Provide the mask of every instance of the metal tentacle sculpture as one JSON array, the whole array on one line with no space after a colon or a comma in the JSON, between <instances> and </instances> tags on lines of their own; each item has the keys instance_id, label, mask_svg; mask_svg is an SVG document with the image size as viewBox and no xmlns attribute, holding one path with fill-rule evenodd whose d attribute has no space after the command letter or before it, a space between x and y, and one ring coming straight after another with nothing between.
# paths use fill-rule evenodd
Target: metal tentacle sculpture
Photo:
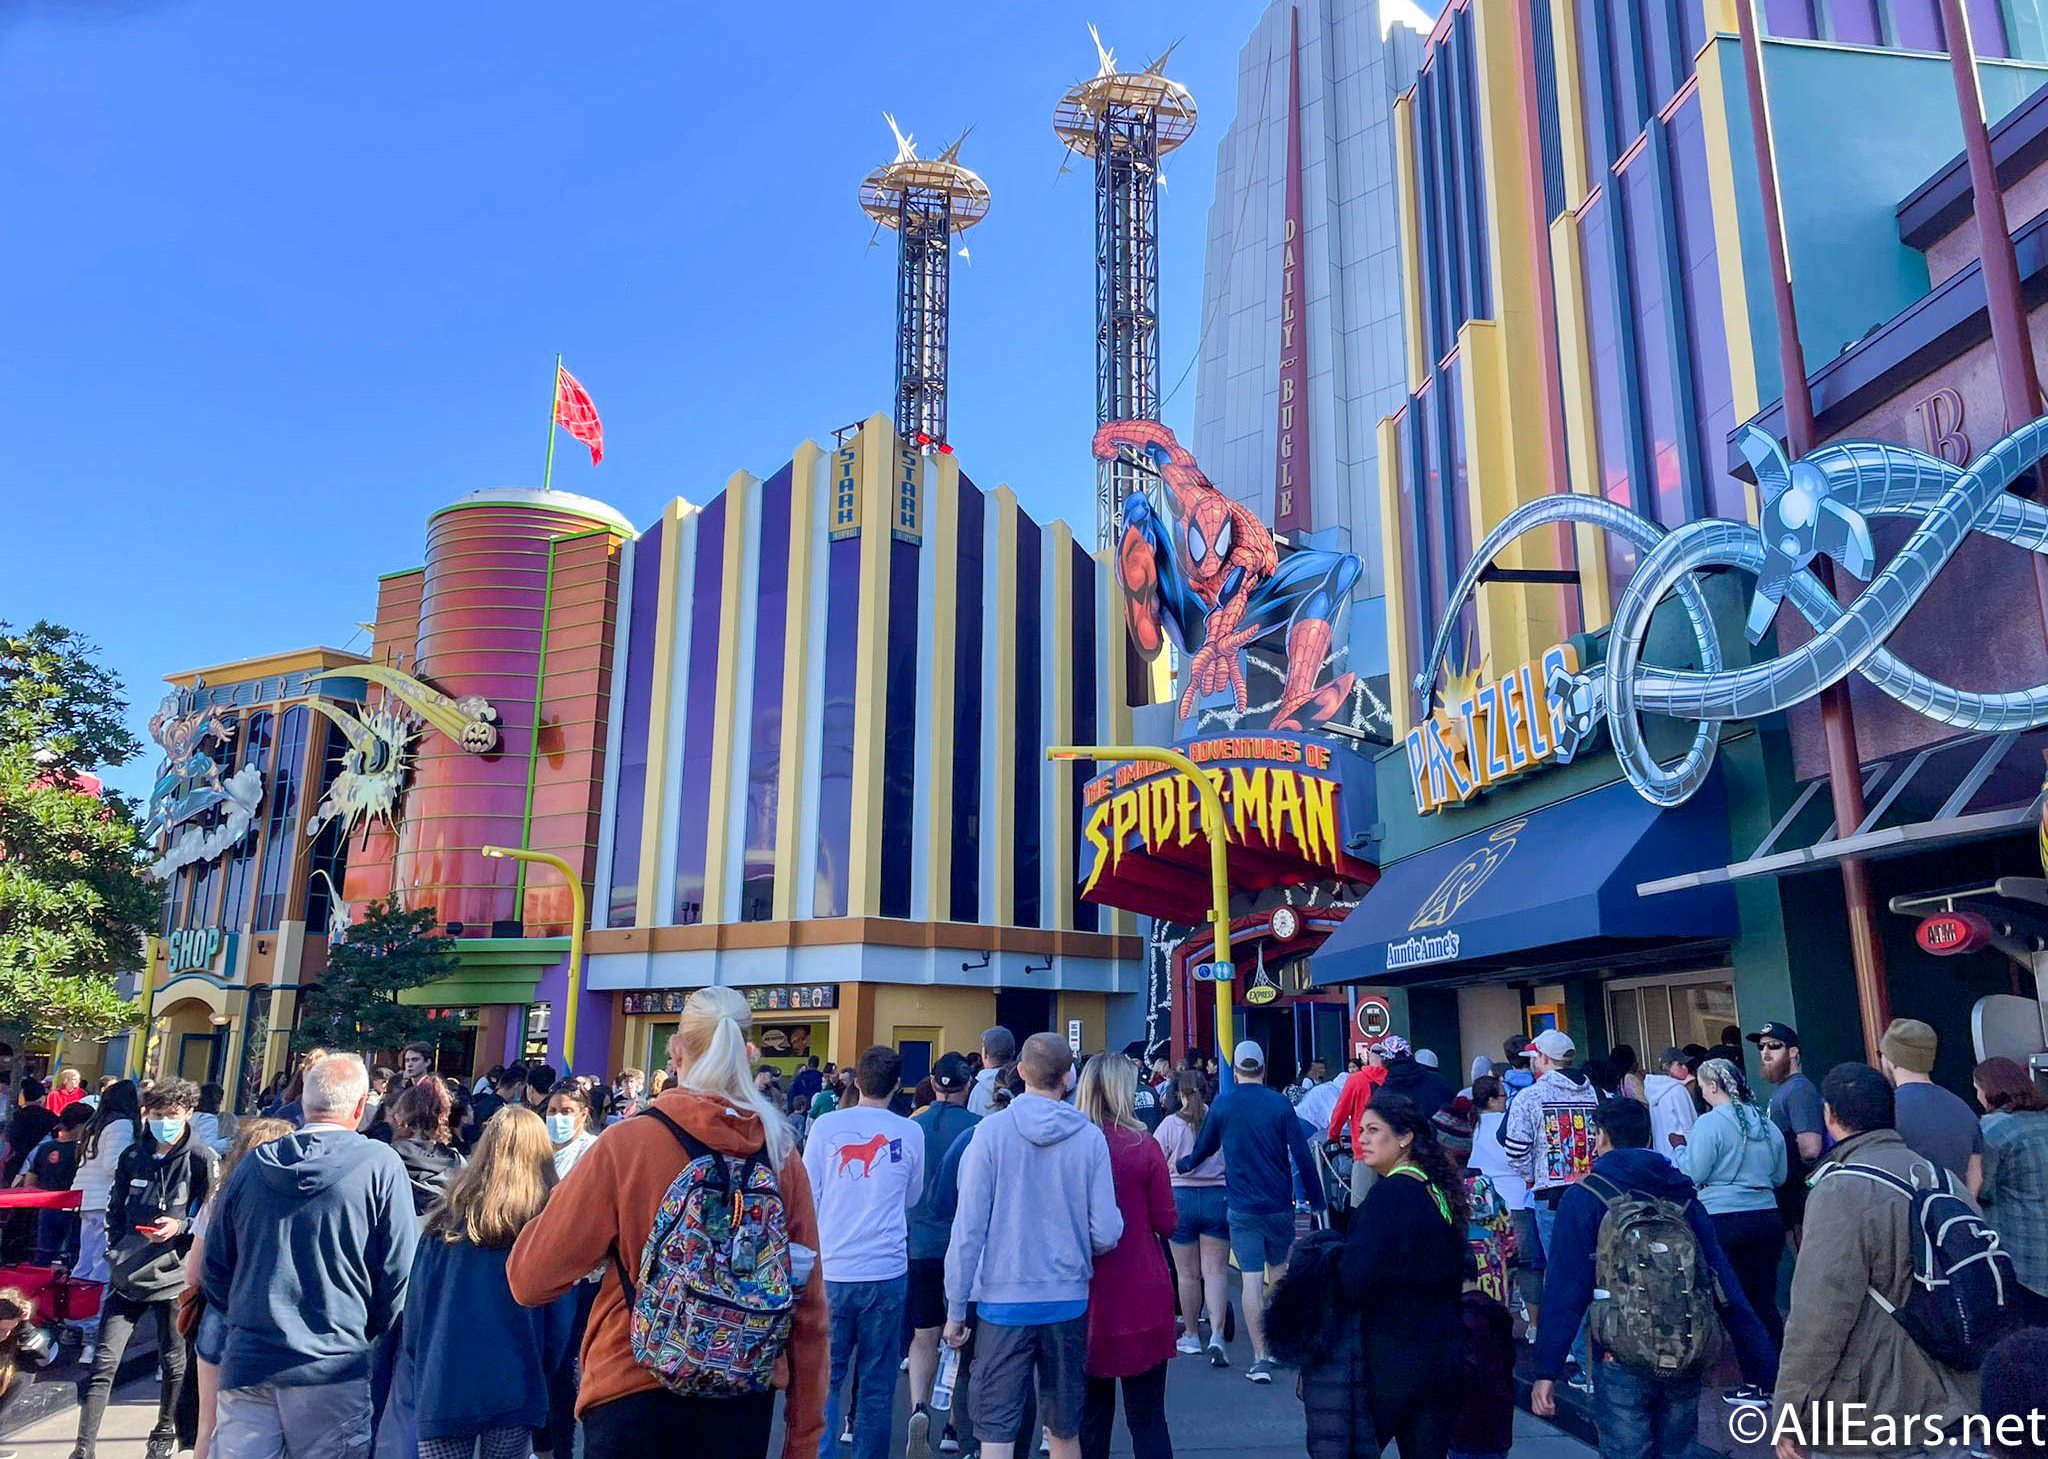
<instances>
[{"instance_id":1,"label":"metal tentacle sculpture","mask_svg":"<svg viewBox=\"0 0 2048 1459\"><path fill-rule=\"evenodd\" d=\"M1925 717L1967 731L2002 731L2048 724L2048 683L2002 693L1966 691L1912 669L1883 646L1972 530L2032 552L2048 553L2048 509L2011 494L2007 488L2048 454L2048 418L2020 427L1965 469L1905 446L1868 442L1830 444L1788 463L1769 434L1751 426L1737 439L1766 498L1758 527L1725 520L1698 520L1670 532L1600 498L1566 494L1518 508L1488 536L1458 583L1436 640L1414 683L1418 693L1429 692L1449 651L1451 629L1484 570L1517 538L1558 523L1578 521L1621 536L1645 551L1615 610L1606 661L1546 685L1547 698L1566 725L1569 753L1604 717L1625 773L1644 797L1662 806L1682 803L1698 789L1710 768L1721 722L1762 716L1801 703L1854 673ZM1816 630L1809 643L1748 668L1723 671L1719 644L1695 574L1730 567L1758 578L1747 629L1753 642L1767 630L1781 602L1789 600ZM1875 560L1866 518L1901 515L1919 519L1906 541L1850 605L1842 606L1808 569L1823 555L1866 578ZM1652 613L1675 591L1698 649L1700 669L1680 671L1641 664ZM1670 766L1658 762L1645 743L1639 718L1642 711L1693 720L1698 728L1686 754Z\"/></svg>"}]
</instances>

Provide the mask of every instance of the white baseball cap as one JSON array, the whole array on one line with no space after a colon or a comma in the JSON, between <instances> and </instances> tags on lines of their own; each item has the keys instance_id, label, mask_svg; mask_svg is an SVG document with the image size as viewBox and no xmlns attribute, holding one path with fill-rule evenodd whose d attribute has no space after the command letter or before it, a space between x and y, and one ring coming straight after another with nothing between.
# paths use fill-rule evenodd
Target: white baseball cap
<instances>
[{"instance_id":1,"label":"white baseball cap","mask_svg":"<svg viewBox=\"0 0 2048 1459\"><path fill-rule=\"evenodd\" d=\"M1517 1058L1526 1059L1532 1053L1539 1052L1556 1063L1568 1063L1575 1057L1576 1047L1572 1039L1562 1031L1552 1028L1539 1033L1519 1054Z\"/></svg>"},{"instance_id":2,"label":"white baseball cap","mask_svg":"<svg viewBox=\"0 0 2048 1459\"><path fill-rule=\"evenodd\" d=\"M1243 1040L1236 1043L1233 1062L1235 1067L1248 1070L1264 1068L1266 1060L1263 1048L1258 1042L1251 1040Z\"/></svg>"}]
</instances>

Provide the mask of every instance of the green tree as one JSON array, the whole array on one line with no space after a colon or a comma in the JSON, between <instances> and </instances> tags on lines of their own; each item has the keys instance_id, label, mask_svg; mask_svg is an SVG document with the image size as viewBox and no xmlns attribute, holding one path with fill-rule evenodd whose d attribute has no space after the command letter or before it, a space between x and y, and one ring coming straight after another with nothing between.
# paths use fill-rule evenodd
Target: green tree
<instances>
[{"instance_id":1,"label":"green tree","mask_svg":"<svg viewBox=\"0 0 2048 1459\"><path fill-rule=\"evenodd\" d=\"M458 961L453 939L437 933L438 913L432 906L405 910L395 894L369 906L343 942L332 948L319 984L306 995L293 1045L300 1049L318 1047L359 1052L394 1049L414 1040L434 1042L441 1032L425 1008L399 1003L400 992L424 986L454 973Z\"/></svg>"},{"instance_id":2,"label":"green tree","mask_svg":"<svg viewBox=\"0 0 2048 1459\"><path fill-rule=\"evenodd\" d=\"M79 777L90 771L120 765L139 752L142 744L126 725L120 680L96 661L96 646L71 630L43 621L22 632L0 620L0 1027L38 1037L105 1037L139 1021L137 1006L117 994L115 974L140 965L144 932L156 919L161 891L146 876L135 805L117 794L95 794Z\"/></svg>"}]
</instances>

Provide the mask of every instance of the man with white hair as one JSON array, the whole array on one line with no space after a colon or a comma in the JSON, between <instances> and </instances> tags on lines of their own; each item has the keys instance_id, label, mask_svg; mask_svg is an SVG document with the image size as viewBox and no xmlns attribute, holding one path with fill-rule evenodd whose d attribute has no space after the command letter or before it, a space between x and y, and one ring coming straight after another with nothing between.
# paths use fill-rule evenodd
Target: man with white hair
<instances>
[{"instance_id":1,"label":"man with white hair","mask_svg":"<svg viewBox=\"0 0 2048 1459\"><path fill-rule=\"evenodd\" d=\"M358 1134L370 1083L361 1058L337 1053L312 1064L303 1081L304 1125L298 1132L250 1151L217 1197L204 1238L203 1290L210 1308L226 1315L215 1448L225 1458L289 1453L295 1459L354 1459L369 1450L372 1418L371 1351L401 1310L418 1235L406 1167L391 1147Z\"/></svg>"}]
</instances>

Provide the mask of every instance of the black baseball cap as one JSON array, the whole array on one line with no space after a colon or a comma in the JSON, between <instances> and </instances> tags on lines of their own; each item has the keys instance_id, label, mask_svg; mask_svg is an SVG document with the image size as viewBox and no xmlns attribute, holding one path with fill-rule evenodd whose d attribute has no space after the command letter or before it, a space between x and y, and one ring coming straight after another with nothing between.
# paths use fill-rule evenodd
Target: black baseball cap
<instances>
[{"instance_id":1,"label":"black baseball cap","mask_svg":"<svg viewBox=\"0 0 2048 1459\"><path fill-rule=\"evenodd\" d=\"M966 1059L957 1053L946 1053L936 1061L931 1074L933 1085L937 1090L948 1093L954 1093L968 1088L972 1081L973 1074Z\"/></svg>"},{"instance_id":2,"label":"black baseball cap","mask_svg":"<svg viewBox=\"0 0 2048 1459\"><path fill-rule=\"evenodd\" d=\"M1770 1021L1745 1036L1747 1042L1760 1045L1767 1038L1783 1043L1789 1047L1796 1048L1800 1046L1800 1038L1798 1032L1791 1026L1782 1022Z\"/></svg>"}]
</instances>

